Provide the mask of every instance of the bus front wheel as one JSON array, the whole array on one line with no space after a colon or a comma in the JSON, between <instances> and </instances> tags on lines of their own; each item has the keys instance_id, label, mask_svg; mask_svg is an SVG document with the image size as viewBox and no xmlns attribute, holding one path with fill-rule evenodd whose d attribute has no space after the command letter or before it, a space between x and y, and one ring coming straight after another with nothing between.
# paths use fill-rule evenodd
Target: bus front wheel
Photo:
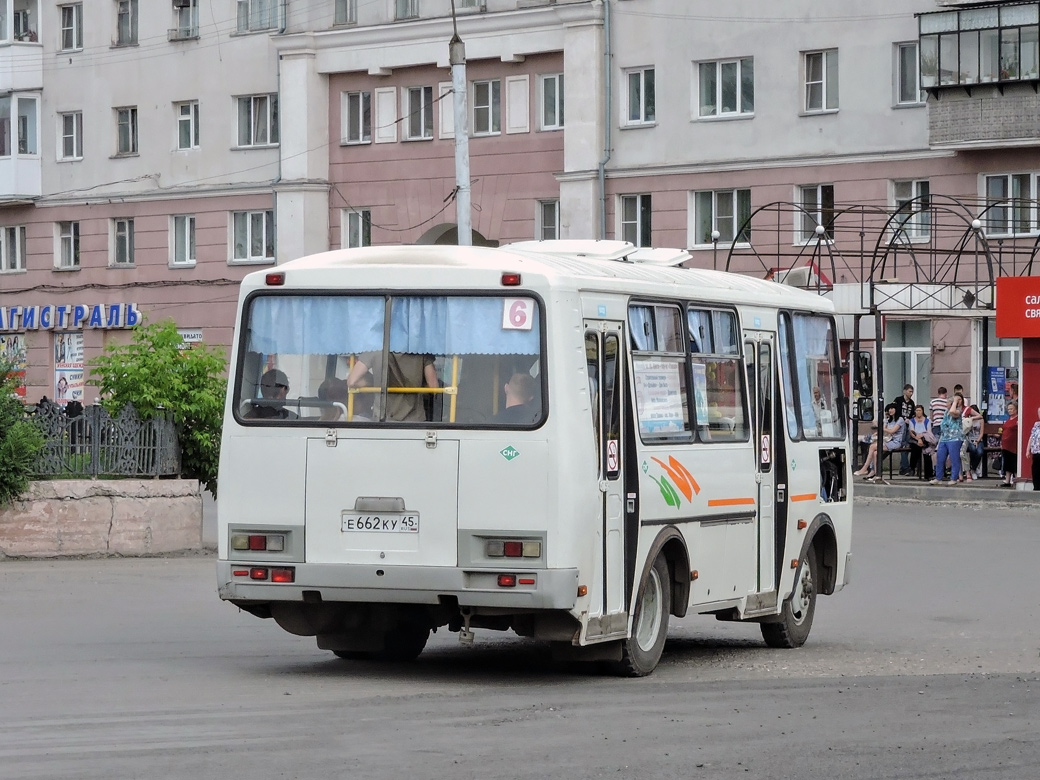
<instances>
[{"instance_id":1,"label":"bus front wheel","mask_svg":"<svg viewBox=\"0 0 1040 780\"><path fill-rule=\"evenodd\" d=\"M623 676L638 677L649 675L656 667L662 655L666 640L669 617L671 610L671 578L667 563L663 555L658 555L653 564L645 573L639 588L633 619L632 635L622 642L622 658L617 669Z\"/></svg>"},{"instance_id":2,"label":"bus front wheel","mask_svg":"<svg viewBox=\"0 0 1040 780\"><path fill-rule=\"evenodd\" d=\"M817 577L816 553L811 545L807 550L796 572L794 588L791 594L785 601L777 622L761 623L761 632L767 645L776 648L794 648L802 646L808 638L814 617L817 594L815 584Z\"/></svg>"}]
</instances>

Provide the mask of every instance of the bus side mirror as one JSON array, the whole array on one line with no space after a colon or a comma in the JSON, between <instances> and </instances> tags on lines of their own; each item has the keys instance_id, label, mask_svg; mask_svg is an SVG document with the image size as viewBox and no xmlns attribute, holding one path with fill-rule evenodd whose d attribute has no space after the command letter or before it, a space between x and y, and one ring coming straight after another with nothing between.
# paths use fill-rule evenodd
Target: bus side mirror
<instances>
[{"instance_id":1,"label":"bus side mirror","mask_svg":"<svg viewBox=\"0 0 1040 780\"><path fill-rule=\"evenodd\" d=\"M861 396L872 396L874 392L874 385L872 365L872 355L868 352L859 352L855 354L856 373L855 371L856 383L856 388Z\"/></svg>"},{"instance_id":2,"label":"bus side mirror","mask_svg":"<svg viewBox=\"0 0 1040 780\"><path fill-rule=\"evenodd\" d=\"M874 421L874 401L872 397L861 396L856 403L856 418L861 421L866 422Z\"/></svg>"}]
</instances>

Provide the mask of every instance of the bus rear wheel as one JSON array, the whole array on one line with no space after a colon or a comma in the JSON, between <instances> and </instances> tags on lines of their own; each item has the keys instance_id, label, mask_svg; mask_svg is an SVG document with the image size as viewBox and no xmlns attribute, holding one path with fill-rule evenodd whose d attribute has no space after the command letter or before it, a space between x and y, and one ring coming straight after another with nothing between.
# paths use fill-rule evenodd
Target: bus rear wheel
<instances>
[{"instance_id":1,"label":"bus rear wheel","mask_svg":"<svg viewBox=\"0 0 1040 780\"><path fill-rule=\"evenodd\" d=\"M810 546L801 561L796 573L794 588L791 594L784 602L778 621L761 624L761 632L767 645L776 648L794 648L802 646L808 638L814 617L817 594L815 584L817 577L817 563L814 549Z\"/></svg>"},{"instance_id":2,"label":"bus rear wheel","mask_svg":"<svg viewBox=\"0 0 1040 780\"><path fill-rule=\"evenodd\" d=\"M405 662L415 660L423 651L431 634L429 626L416 622L409 621L400 623L386 632L384 636L384 649L373 653L372 657L377 660L395 662Z\"/></svg>"},{"instance_id":3,"label":"bus rear wheel","mask_svg":"<svg viewBox=\"0 0 1040 780\"><path fill-rule=\"evenodd\" d=\"M616 670L624 676L639 677L648 675L656 668L662 655L667 636L669 617L671 610L671 579L667 562L663 555L658 555L653 564L645 573L639 587L633 619L632 635L622 642L622 658Z\"/></svg>"}]
</instances>

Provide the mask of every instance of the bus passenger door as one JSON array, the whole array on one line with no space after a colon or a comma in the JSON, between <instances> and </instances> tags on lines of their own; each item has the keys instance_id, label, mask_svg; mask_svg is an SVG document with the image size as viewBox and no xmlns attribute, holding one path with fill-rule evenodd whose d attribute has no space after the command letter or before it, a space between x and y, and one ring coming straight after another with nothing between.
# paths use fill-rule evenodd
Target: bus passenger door
<instances>
[{"instance_id":1,"label":"bus passenger door","mask_svg":"<svg viewBox=\"0 0 1040 780\"><path fill-rule=\"evenodd\" d=\"M597 472L601 502L602 542L599 585L601 592L599 604L603 616L624 613L626 609L624 559L624 432L623 418L624 400L624 324L620 322L586 321L585 343L592 405L592 420L597 452ZM600 621L604 633L613 633L607 622ZM617 629L623 631L627 629L626 622Z\"/></svg>"},{"instance_id":2,"label":"bus passenger door","mask_svg":"<svg viewBox=\"0 0 1040 780\"><path fill-rule=\"evenodd\" d=\"M757 589L758 593L775 591L775 525L776 521L774 456L776 451L776 432L774 423L775 367L775 335L767 332L750 332L745 334L745 354L748 377L748 387L751 406L751 418L756 446L755 459L756 467L758 523L757 535L758 557L758 572Z\"/></svg>"}]
</instances>

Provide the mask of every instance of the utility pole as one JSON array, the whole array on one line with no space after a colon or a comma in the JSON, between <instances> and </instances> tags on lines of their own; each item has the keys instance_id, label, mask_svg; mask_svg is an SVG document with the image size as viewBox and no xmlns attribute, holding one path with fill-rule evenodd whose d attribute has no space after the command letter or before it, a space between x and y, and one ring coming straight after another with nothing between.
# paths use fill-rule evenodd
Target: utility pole
<instances>
[{"instance_id":1,"label":"utility pole","mask_svg":"<svg viewBox=\"0 0 1040 780\"><path fill-rule=\"evenodd\" d=\"M449 43L449 59L452 77L454 120L456 188L457 242L459 246L472 246L472 217L468 136L468 108L465 45L458 33L455 9L455 0L451 0L453 35Z\"/></svg>"}]
</instances>

